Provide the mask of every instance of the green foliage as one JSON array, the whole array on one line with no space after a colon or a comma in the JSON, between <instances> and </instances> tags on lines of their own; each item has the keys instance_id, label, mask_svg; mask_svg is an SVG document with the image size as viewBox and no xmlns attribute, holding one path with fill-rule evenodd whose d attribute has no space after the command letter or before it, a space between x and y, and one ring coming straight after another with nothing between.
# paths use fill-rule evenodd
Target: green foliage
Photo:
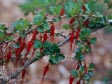
<instances>
[{"instance_id":1,"label":"green foliage","mask_svg":"<svg viewBox=\"0 0 112 84\"><path fill-rule=\"evenodd\" d=\"M109 0L104 0L105 3L109 3L111 1Z\"/></svg>"},{"instance_id":2,"label":"green foliage","mask_svg":"<svg viewBox=\"0 0 112 84\"><path fill-rule=\"evenodd\" d=\"M109 9L111 9L112 7L112 1L110 0L104 0L104 2L108 4Z\"/></svg>"},{"instance_id":3,"label":"green foliage","mask_svg":"<svg viewBox=\"0 0 112 84\"><path fill-rule=\"evenodd\" d=\"M94 37L90 39L90 43L93 44L95 44L97 40L97 39L98 38Z\"/></svg>"},{"instance_id":4,"label":"green foliage","mask_svg":"<svg viewBox=\"0 0 112 84\"><path fill-rule=\"evenodd\" d=\"M43 51L45 55L50 55L49 63L50 62L52 64L57 64L58 63L66 57L62 54L61 53L59 47L55 44L53 44L49 42L45 42L43 45L44 51Z\"/></svg>"},{"instance_id":5,"label":"green foliage","mask_svg":"<svg viewBox=\"0 0 112 84\"><path fill-rule=\"evenodd\" d=\"M51 6L49 7L49 11L54 15L59 16L61 8L61 6L59 5L55 5L57 6Z\"/></svg>"},{"instance_id":6,"label":"green foliage","mask_svg":"<svg viewBox=\"0 0 112 84\"><path fill-rule=\"evenodd\" d=\"M112 70L111 68L108 72L107 70L107 74L102 78L102 80L104 83L105 84L111 83L112 74Z\"/></svg>"},{"instance_id":7,"label":"green foliage","mask_svg":"<svg viewBox=\"0 0 112 84\"><path fill-rule=\"evenodd\" d=\"M45 21L44 23L43 21L43 25L38 28L37 31L41 33L49 30L50 28L48 22Z\"/></svg>"},{"instance_id":8,"label":"green foliage","mask_svg":"<svg viewBox=\"0 0 112 84\"><path fill-rule=\"evenodd\" d=\"M47 48L52 46L53 44L50 42L44 42L43 45L44 48Z\"/></svg>"},{"instance_id":9,"label":"green foliage","mask_svg":"<svg viewBox=\"0 0 112 84\"><path fill-rule=\"evenodd\" d=\"M23 30L27 30L29 28L29 24L28 20L24 19L26 20L23 19L21 19L13 23L13 25L15 32L19 32L17 31L22 32Z\"/></svg>"},{"instance_id":10,"label":"green foliage","mask_svg":"<svg viewBox=\"0 0 112 84\"><path fill-rule=\"evenodd\" d=\"M14 46L14 48L20 48L20 44L18 43L17 42Z\"/></svg>"},{"instance_id":11,"label":"green foliage","mask_svg":"<svg viewBox=\"0 0 112 84\"><path fill-rule=\"evenodd\" d=\"M64 25L63 26L64 29L69 29L69 25L66 24Z\"/></svg>"},{"instance_id":12,"label":"green foliage","mask_svg":"<svg viewBox=\"0 0 112 84\"><path fill-rule=\"evenodd\" d=\"M78 6L81 4L75 3L71 0L69 0L69 1L65 3L65 10L67 15L70 16L68 15L73 16L76 14L78 14L81 8ZM69 10L69 11L68 12L68 10Z\"/></svg>"},{"instance_id":13,"label":"green foliage","mask_svg":"<svg viewBox=\"0 0 112 84\"><path fill-rule=\"evenodd\" d=\"M5 35L5 33L0 31L0 38L3 39Z\"/></svg>"},{"instance_id":14,"label":"green foliage","mask_svg":"<svg viewBox=\"0 0 112 84\"><path fill-rule=\"evenodd\" d=\"M51 4L55 3L57 1L55 0L27 0L27 2L20 5L21 9L23 10L26 15L30 12L34 13L35 10L41 8L45 8L49 6Z\"/></svg>"},{"instance_id":15,"label":"green foliage","mask_svg":"<svg viewBox=\"0 0 112 84\"><path fill-rule=\"evenodd\" d=\"M79 70L79 73L82 74L84 73L84 66L81 66Z\"/></svg>"},{"instance_id":16,"label":"green foliage","mask_svg":"<svg viewBox=\"0 0 112 84\"><path fill-rule=\"evenodd\" d=\"M90 78L94 75L93 70L88 70L87 74Z\"/></svg>"},{"instance_id":17,"label":"green foliage","mask_svg":"<svg viewBox=\"0 0 112 84\"><path fill-rule=\"evenodd\" d=\"M37 51L36 54L37 61L38 60L42 58L42 54L41 53Z\"/></svg>"},{"instance_id":18,"label":"green foliage","mask_svg":"<svg viewBox=\"0 0 112 84\"><path fill-rule=\"evenodd\" d=\"M0 24L0 31L3 31L7 29L5 26L5 24Z\"/></svg>"},{"instance_id":19,"label":"green foliage","mask_svg":"<svg viewBox=\"0 0 112 84\"><path fill-rule=\"evenodd\" d=\"M84 55L83 57L82 51L79 47L76 52L76 55L73 57L77 60L82 60L80 61L84 60Z\"/></svg>"},{"instance_id":20,"label":"green foliage","mask_svg":"<svg viewBox=\"0 0 112 84\"><path fill-rule=\"evenodd\" d=\"M95 67L93 63L92 62L89 66L89 69L93 69Z\"/></svg>"},{"instance_id":21,"label":"green foliage","mask_svg":"<svg viewBox=\"0 0 112 84\"><path fill-rule=\"evenodd\" d=\"M33 23L38 26L39 25L40 25L44 18L44 16L40 14L36 14L33 19Z\"/></svg>"},{"instance_id":22,"label":"green foliage","mask_svg":"<svg viewBox=\"0 0 112 84\"><path fill-rule=\"evenodd\" d=\"M13 37L9 35L6 34L7 30L8 30L6 26L5 28L5 24L0 24L0 42L2 42L4 40L8 41L12 41L13 39Z\"/></svg>"},{"instance_id":23,"label":"green foliage","mask_svg":"<svg viewBox=\"0 0 112 84\"><path fill-rule=\"evenodd\" d=\"M49 43L50 42L46 42L43 44L44 50L44 54L51 55L53 54L60 53L60 51L59 47L55 44Z\"/></svg>"},{"instance_id":24,"label":"green foliage","mask_svg":"<svg viewBox=\"0 0 112 84\"><path fill-rule=\"evenodd\" d=\"M104 9L104 5L102 3L98 2L95 4L94 5L95 12L98 12L102 14Z\"/></svg>"},{"instance_id":25,"label":"green foliage","mask_svg":"<svg viewBox=\"0 0 112 84\"><path fill-rule=\"evenodd\" d=\"M84 74L83 77L84 80L87 80L91 78L86 74Z\"/></svg>"},{"instance_id":26,"label":"green foliage","mask_svg":"<svg viewBox=\"0 0 112 84\"><path fill-rule=\"evenodd\" d=\"M5 32L7 29L4 24L0 24L0 39L3 39L5 36Z\"/></svg>"},{"instance_id":27,"label":"green foliage","mask_svg":"<svg viewBox=\"0 0 112 84\"><path fill-rule=\"evenodd\" d=\"M90 36L91 32L90 29L84 28L81 30L80 37L82 41L86 41L87 39L86 38Z\"/></svg>"},{"instance_id":28,"label":"green foliage","mask_svg":"<svg viewBox=\"0 0 112 84\"><path fill-rule=\"evenodd\" d=\"M42 47L42 42L39 40L35 40L34 43L34 48L36 48L37 49Z\"/></svg>"},{"instance_id":29,"label":"green foliage","mask_svg":"<svg viewBox=\"0 0 112 84\"><path fill-rule=\"evenodd\" d=\"M108 18L111 19L112 19L112 15L109 15Z\"/></svg>"},{"instance_id":30,"label":"green foliage","mask_svg":"<svg viewBox=\"0 0 112 84\"><path fill-rule=\"evenodd\" d=\"M59 17L51 19L54 21L52 22L57 22L61 19Z\"/></svg>"},{"instance_id":31,"label":"green foliage","mask_svg":"<svg viewBox=\"0 0 112 84\"><path fill-rule=\"evenodd\" d=\"M76 77L74 78L78 77L79 73L78 75L78 71L74 70L71 71L72 76Z\"/></svg>"},{"instance_id":32,"label":"green foliage","mask_svg":"<svg viewBox=\"0 0 112 84\"><path fill-rule=\"evenodd\" d=\"M8 41L13 41L13 36L5 36L5 38L4 39Z\"/></svg>"},{"instance_id":33,"label":"green foliage","mask_svg":"<svg viewBox=\"0 0 112 84\"><path fill-rule=\"evenodd\" d=\"M59 53L60 54L57 53L53 55L50 55L49 63L50 62L52 64L57 64L58 63L66 57L64 55Z\"/></svg>"}]
</instances>

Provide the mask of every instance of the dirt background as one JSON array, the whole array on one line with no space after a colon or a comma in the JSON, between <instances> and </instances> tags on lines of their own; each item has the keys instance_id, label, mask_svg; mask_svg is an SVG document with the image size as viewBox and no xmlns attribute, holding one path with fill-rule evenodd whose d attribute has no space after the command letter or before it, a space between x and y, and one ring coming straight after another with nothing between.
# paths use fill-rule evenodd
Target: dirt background
<instances>
[{"instance_id":1,"label":"dirt background","mask_svg":"<svg viewBox=\"0 0 112 84\"><path fill-rule=\"evenodd\" d=\"M102 79L103 81L103 78L107 77L109 78L111 83L108 84L112 84L112 34L106 34L103 29L101 29L96 32L93 33L93 36L96 36L98 40L97 39L97 44L95 46L91 46L93 47L93 57L92 59L95 65L94 75L91 81L91 84L103 84ZM11 28L11 24L15 21L21 18L28 18L31 22L32 20L32 14L27 15L29 16L24 16L24 14L23 13L17 5L25 1L23 0L0 0L0 23L2 23L6 24L7 27ZM69 71L70 71L72 67L71 67L74 62L71 60L67 60L67 59L54 66L50 66L50 70L47 75L45 79L44 84L68 84ZM42 76L43 67L46 65L47 61L48 58L46 57L41 60L37 62L32 64L27 70L27 74L26 76L25 83L23 84L39 84L40 81ZM65 47L69 44L65 44L61 49L65 52L63 53L67 54L67 52L65 51L69 50ZM91 58L92 57L88 56L87 60L91 60ZM7 84L15 84L14 82L10 82ZM19 84L18 81L17 84ZM58 29L57 31L59 31ZM14 81L13 79L12 81Z\"/></svg>"}]
</instances>

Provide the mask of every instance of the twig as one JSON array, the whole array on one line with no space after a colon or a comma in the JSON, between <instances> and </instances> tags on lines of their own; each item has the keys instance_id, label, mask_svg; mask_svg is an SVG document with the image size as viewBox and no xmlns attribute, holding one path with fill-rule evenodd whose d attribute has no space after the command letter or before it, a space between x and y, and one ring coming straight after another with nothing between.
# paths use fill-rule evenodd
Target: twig
<instances>
[{"instance_id":1,"label":"twig","mask_svg":"<svg viewBox=\"0 0 112 84\"><path fill-rule=\"evenodd\" d=\"M58 46L60 47L69 41L70 38L68 37L70 36L66 37L66 39L59 43ZM107 25L102 25L98 28L93 27L89 29L93 32L98 30L101 29ZM111 24L112 24L112 20L108 20L107 22Z\"/></svg>"},{"instance_id":2,"label":"twig","mask_svg":"<svg viewBox=\"0 0 112 84\"><path fill-rule=\"evenodd\" d=\"M25 34L29 34L30 33L34 30L35 30L43 24L41 24L38 26L37 27L25 32ZM78 15L74 15L74 17L77 17L78 16L87 18L88 16L89 15L84 15L80 14ZM0 42L0 46L4 43L8 42L6 40L2 40L4 41ZM52 18L51 20L48 19L45 21L49 22L53 22ZM93 15L91 17L97 18L99 16ZM63 15L63 16L60 17L63 18L67 17L67 15ZM10 35L14 35L16 33L10 33ZM16 42L14 41L17 40L18 36L17 38L12 41L12 42Z\"/></svg>"},{"instance_id":3,"label":"twig","mask_svg":"<svg viewBox=\"0 0 112 84\"><path fill-rule=\"evenodd\" d=\"M1 77L3 81L4 82L0 83L1 84L5 84L12 79L16 78L23 70L33 63L38 60L36 57L32 59L25 62L25 64L14 73L10 76L6 78Z\"/></svg>"},{"instance_id":4,"label":"twig","mask_svg":"<svg viewBox=\"0 0 112 84\"><path fill-rule=\"evenodd\" d=\"M38 60L36 57L31 60L26 61L25 64L14 73L10 76L6 78L2 77L0 77L1 80L3 80L2 83L0 83L1 84L5 84L12 79L16 78L22 71L33 63ZM69 41L69 37L70 36L66 37L66 39L58 44L59 48L60 47ZM96 28L90 28L92 31L93 32L98 30L104 27L105 25L100 26L102 27ZM112 23L112 21L110 20L107 21L110 23ZM32 29L30 32L33 31Z\"/></svg>"}]
</instances>

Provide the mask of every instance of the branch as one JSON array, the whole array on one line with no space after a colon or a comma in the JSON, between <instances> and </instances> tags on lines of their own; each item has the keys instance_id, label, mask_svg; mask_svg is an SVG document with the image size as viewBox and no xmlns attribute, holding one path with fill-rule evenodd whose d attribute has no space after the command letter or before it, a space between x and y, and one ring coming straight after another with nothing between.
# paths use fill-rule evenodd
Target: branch
<instances>
[{"instance_id":1,"label":"branch","mask_svg":"<svg viewBox=\"0 0 112 84\"><path fill-rule=\"evenodd\" d=\"M89 29L93 32L94 32L105 27L107 25L99 25L101 26L96 28L94 25L92 28ZM60 47L69 41L70 38L68 37L70 36L66 37L66 39L59 43L58 46ZM112 24L112 20L110 20L106 21L110 24Z\"/></svg>"},{"instance_id":2,"label":"branch","mask_svg":"<svg viewBox=\"0 0 112 84\"><path fill-rule=\"evenodd\" d=\"M12 79L16 78L21 72L33 63L37 61L38 59L36 57L32 59L25 62L25 64L14 73L10 76L6 78L2 77L0 77L1 80L3 80L2 83L0 83L1 84L5 84ZM69 41L69 37L66 37L66 39L58 44L59 48L60 47ZM105 25L101 25L101 27L97 28L90 28L92 32L96 31L104 27L105 27ZM112 20L108 20L109 23L112 24Z\"/></svg>"},{"instance_id":3,"label":"branch","mask_svg":"<svg viewBox=\"0 0 112 84\"><path fill-rule=\"evenodd\" d=\"M10 76L6 78L7 77L0 77L0 80L2 80L2 83L0 83L1 84L5 84L12 79L14 79L25 69L33 63L37 61L38 59L36 57L32 59L25 62L25 64L14 73ZM60 44L57 45L60 46Z\"/></svg>"},{"instance_id":4,"label":"branch","mask_svg":"<svg viewBox=\"0 0 112 84\"><path fill-rule=\"evenodd\" d=\"M36 57L32 59L25 62L25 64L14 73L10 76L6 78L2 78L3 82L1 83L0 84L5 84L12 79L16 78L20 73L30 65L39 59L36 58Z\"/></svg>"},{"instance_id":5,"label":"branch","mask_svg":"<svg viewBox=\"0 0 112 84\"><path fill-rule=\"evenodd\" d=\"M30 33L34 30L35 30L43 24L44 23L41 24L35 28L34 28L30 30L25 31L25 34L29 34ZM89 15L84 15L80 14L78 15L74 15L74 17L80 16L81 17L87 18L88 16ZM5 40L1 41L3 42L0 42L0 46L4 45L2 44L9 42ZM45 21L49 22L53 22L52 18L51 20L49 19L48 19ZM93 15L91 17L97 18L99 16ZM60 17L63 18L67 17L67 15L63 15L63 16ZM12 41L12 42L16 42L14 41L18 39L18 38L18 37ZM10 33L10 35L14 35L16 33ZM31 22L31 24L32 24L32 23Z\"/></svg>"}]
</instances>

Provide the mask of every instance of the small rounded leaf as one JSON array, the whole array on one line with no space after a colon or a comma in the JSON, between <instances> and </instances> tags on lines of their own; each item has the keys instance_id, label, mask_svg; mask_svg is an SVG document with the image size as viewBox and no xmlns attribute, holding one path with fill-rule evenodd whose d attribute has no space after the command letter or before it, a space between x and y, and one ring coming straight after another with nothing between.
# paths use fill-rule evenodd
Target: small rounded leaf
<instances>
[{"instance_id":1,"label":"small rounded leaf","mask_svg":"<svg viewBox=\"0 0 112 84\"><path fill-rule=\"evenodd\" d=\"M36 48L37 49L42 47L42 42L38 40L35 40L34 43L34 48Z\"/></svg>"}]
</instances>

